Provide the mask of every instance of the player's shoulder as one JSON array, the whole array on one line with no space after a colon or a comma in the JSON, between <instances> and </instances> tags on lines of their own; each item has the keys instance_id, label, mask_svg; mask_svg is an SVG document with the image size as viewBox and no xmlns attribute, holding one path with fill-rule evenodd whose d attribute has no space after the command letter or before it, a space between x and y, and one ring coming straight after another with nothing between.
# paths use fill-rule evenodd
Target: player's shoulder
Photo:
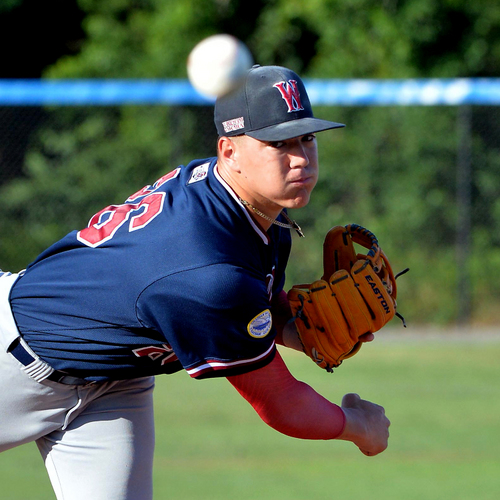
<instances>
[{"instance_id":1,"label":"player's shoulder","mask_svg":"<svg viewBox=\"0 0 500 500\"><path fill-rule=\"evenodd\" d=\"M182 167L182 178L185 182L185 186L190 186L209 180L210 173L212 172L216 164L217 160L215 157L211 158L194 160L184 167Z\"/></svg>"},{"instance_id":2,"label":"player's shoulder","mask_svg":"<svg viewBox=\"0 0 500 500\"><path fill-rule=\"evenodd\" d=\"M180 186L187 186L207 179L211 168L216 164L216 158L201 159L194 160L185 165L181 165L172 170L164 174L151 184L146 185L128 197L125 203L133 203L142 198L156 191L166 191L177 188Z\"/></svg>"}]
</instances>

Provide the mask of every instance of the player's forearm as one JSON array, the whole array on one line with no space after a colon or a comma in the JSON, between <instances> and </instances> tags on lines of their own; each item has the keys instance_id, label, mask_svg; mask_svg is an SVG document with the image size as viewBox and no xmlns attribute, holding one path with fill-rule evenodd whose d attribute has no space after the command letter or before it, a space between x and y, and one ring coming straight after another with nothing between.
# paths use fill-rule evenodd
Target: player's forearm
<instances>
[{"instance_id":1,"label":"player's forearm","mask_svg":"<svg viewBox=\"0 0 500 500\"><path fill-rule=\"evenodd\" d=\"M284 326L282 335L283 341L284 346L295 350L300 352L304 351L302 343L301 343L299 335L294 322L290 322Z\"/></svg>"},{"instance_id":2,"label":"player's forearm","mask_svg":"<svg viewBox=\"0 0 500 500\"><path fill-rule=\"evenodd\" d=\"M293 390L293 399L289 401L287 405L270 404L261 406L258 412L263 421L276 430L288 436L302 439L329 440L338 438L344 430L345 416L341 408L322 397L309 386L298 381Z\"/></svg>"},{"instance_id":3,"label":"player's forearm","mask_svg":"<svg viewBox=\"0 0 500 500\"><path fill-rule=\"evenodd\" d=\"M341 408L325 399L306 384L296 380L289 372L278 353L271 364L253 372L228 378L241 395L251 404L263 421L276 430L289 436L305 439L335 439L343 432L345 420L344 414Z\"/></svg>"},{"instance_id":4,"label":"player's forearm","mask_svg":"<svg viewBox=\"0 0 500 500\"><path fill-rule=\"evenodd\" d=\"M288 300L287 295L285 291L281 291L273 300L272 307L273 323L277 331L276 342L280 345L302 352L303 352L303 347L301 342L294 322L292 318L292 312Z\"/></svg>"}]
</instances>

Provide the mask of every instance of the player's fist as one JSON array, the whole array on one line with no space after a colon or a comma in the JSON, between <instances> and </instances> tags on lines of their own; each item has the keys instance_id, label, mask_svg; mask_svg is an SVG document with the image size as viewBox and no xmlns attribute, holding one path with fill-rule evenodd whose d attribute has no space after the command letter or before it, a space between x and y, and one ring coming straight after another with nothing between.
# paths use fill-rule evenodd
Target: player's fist
<instances>
[{"instance_id":1,"label":"player's fist","mask_svg":"<svg viewBox=\"0 0 500 500\"><path fill-rule=\"evenodd\" d=\"M344 396L341 405L346 417L346 424L343 432L338 439L350 441L354 443L364 455L373 456L379 454L387 448L388 444L390 420L385 416L385 411L383 407L365 400L361 399L359 395L350 393Z\"/></svg>"}]
</instances>

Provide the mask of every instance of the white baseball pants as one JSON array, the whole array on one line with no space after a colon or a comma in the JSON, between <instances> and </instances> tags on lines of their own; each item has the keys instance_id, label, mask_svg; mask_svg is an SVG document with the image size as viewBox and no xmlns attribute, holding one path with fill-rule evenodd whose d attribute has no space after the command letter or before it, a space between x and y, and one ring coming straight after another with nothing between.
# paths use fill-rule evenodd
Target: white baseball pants
<instances>
[{"instance_id":1,"label":"white baseball pants","mask_svg":"<svg viewBox=\"0 0 500 500\"><path fill-rule=\"evenodd\" d=\"M25 367L7 351L10 345L19 335L12 316L8 298L9 291L17 276L0 276L0 452L34 440L42 454L57 500L152 500L152 469L154 446L153 394L154 378L150 377L85 385L66 385L46 380L38 383L24 371Z\"/></svg>"}]
</instances>

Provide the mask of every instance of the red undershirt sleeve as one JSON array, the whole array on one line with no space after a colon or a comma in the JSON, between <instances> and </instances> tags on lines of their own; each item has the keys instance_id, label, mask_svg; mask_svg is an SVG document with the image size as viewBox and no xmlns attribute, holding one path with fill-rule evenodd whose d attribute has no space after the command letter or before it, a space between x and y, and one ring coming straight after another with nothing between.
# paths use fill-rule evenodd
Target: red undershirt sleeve
<instances>
[{"instance_id":1,"label":"red undershirt sleeve","mask_svg":"<svg viewBox=\"0 0 500 500\"><path fill-rule=\"evenodd\" d=\"M324 398L308 385L295 379L289 371L278 351L273 361L264 367L245 374L228 377L229 381L236 389L252 406L264 422L276 430L291 437L306 439L335 439L343 432L345 424L345 414L340 407Z\"/></svg>"}]
</instances>

